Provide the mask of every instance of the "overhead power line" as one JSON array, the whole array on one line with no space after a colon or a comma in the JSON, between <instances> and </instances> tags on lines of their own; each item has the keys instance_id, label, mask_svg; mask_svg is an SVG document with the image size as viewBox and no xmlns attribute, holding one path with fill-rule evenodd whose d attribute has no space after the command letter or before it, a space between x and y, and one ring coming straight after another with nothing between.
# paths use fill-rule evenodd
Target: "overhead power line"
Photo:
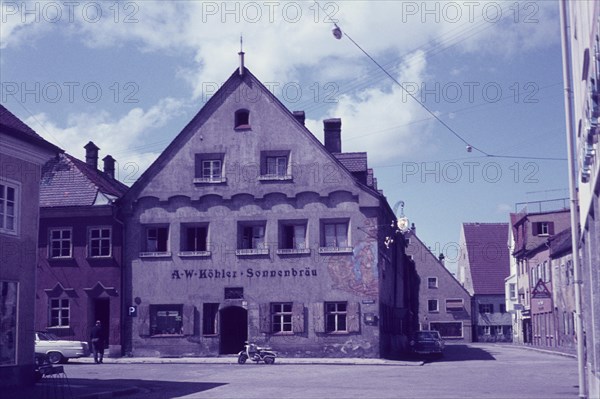
<instances>
[{"instance_id":1,"label":"overhead power line","mask_svg":"<svg viewBox=\"0 0 600 399\"><path fill-rule=\"evenodd\" d=\"M544 160L553 161L566 161L566 158L548 157L517 156L513 155L495 154L489 153L470 143L460 134L445 122L440 117L409 91L373 57L362 47L345 31L343 31L333 19L330 13L321 6L317 0L313 0L317 5L328 17L335 27L334 30L334 35L338 40L343 36L347 37L355 47L356 47L369 59L386 75L409 96L444 127L458 139L464 143L468 151L476 150L487 157L499 158L518 159Z\"/></svg>"}]
</instances>

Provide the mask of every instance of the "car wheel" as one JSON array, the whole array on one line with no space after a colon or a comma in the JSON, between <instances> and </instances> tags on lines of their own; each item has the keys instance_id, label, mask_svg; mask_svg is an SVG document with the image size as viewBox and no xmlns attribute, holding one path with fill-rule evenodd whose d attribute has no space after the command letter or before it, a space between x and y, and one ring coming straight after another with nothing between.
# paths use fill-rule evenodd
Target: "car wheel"
<instances>
[{"instance_id":1,"label":"car wheel","mask_svg":"<svg viewBox=\"0 0 600 399\"><path fill-rule=\"evenodd\" d=\"M48 361L52 364L58 364L62 362L63 362L63 357L61 353L59 352L51 352L47 354L48 358Z\"/></svg>"}]
</instances>

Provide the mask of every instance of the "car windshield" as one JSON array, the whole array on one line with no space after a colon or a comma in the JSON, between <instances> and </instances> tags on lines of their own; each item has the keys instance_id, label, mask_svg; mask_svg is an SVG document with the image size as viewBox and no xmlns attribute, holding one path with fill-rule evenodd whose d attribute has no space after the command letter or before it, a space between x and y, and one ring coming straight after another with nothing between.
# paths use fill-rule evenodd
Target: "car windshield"
<instances>
[{"instance_id":1,"label":"car windshield","mask_svg":"<svg viewBox=\"0 0 600 399\"><path fill-rule=\"evenodd\" d=\"M434 340L439 339L439 334L435 331L422 331L416 333L416 339L421 340Z\"/></svg>"},{"instance_id":2,"label":"car windshield","mask_svg":"<svg viewBox=\"0 0 600 399\"><path fill-rule=\"evenodd\" d=\"M39 338L39 340L48 341L53 341L58 340L58 336L57 338L54 334L45 332L38 332L37 334Z\"/></svg>"}]
</instances>

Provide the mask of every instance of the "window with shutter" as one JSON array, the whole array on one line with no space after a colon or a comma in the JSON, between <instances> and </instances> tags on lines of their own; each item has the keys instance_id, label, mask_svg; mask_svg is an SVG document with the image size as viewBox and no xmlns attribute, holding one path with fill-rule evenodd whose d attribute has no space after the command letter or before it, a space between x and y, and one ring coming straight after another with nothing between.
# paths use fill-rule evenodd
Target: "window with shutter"
<instances>
[{"instance_id":1,"label":"window with shutter","mask_svg":"<svg viewBox=\"0 0 600 399\"><path fill-rule=\"evenodd\" d=\"M304 304L300 303L294 302L292 306L292 327L294 333L304 333Z\"/></svg>"},{"instance_id":2,"label":"window with shutter","mask_svg":"<svg viewBox=\"0 0 600 399\"><path fill-rule=\"evenodd\" d=\"M260 303L259 306L259 332L268 334L271 333L270 312L270 303Z\"/></svg>"},{"instance_id":3,"label":"window with shutter","mask_svg":"<svg viewBox=\"0 0 600 399\"><path fill-rule=\"evenodd\" d=\"M194 317L195 307L192 305L183 305L183 311L182 330L184 335L194 335Z\"/></svg>"},{"instance_id":4,"label":"window with shutter","mask_svg":"<svg viewBox=\"0 0 600 399\"><path fill-rule=\"evenodd\" d=\"M311 309L313 320L313 328L316 333L325 333L324 310L324 303L319 302L311 304Z\"/></svg>"},{"instance_id":5,"label":"window with shutter","mask_svg":"<svg viewBox=\"0 0 600 399\"><path fill-rule=\"evenodd\" d=\"M202 331L203 335L216 335L218 332L218 315L219 303L203 303L203 312Z\"/></svg>"},{"instance_id":6,"label":"window with shutter","mask_svg":"<svg viewBox=\"0 0 600 399\"><path fill-rule=\"evenodd\" d=\"M360 304L357 302L349 302L347 308L347 319L348 317L347 328L348 332L352 333L356 333L360 332Z\"/></svg>"}]
</instances>

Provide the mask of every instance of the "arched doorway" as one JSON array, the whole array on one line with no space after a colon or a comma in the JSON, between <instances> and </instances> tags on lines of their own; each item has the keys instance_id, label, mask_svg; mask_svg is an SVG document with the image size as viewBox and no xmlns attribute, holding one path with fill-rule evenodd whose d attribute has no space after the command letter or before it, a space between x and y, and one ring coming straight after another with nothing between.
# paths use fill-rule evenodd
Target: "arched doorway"
<instances>
[{"instance_id":1,"label":"arched doorway","mask_svg":"<svg viewBox=\"0 0 600 399\"><path fill-rule=\"evenodd\" d=\"M248 340L248 321L247 310L241 307L236 306L232 306L220 310L220 354L233 354L242 350L244 346L244 342Z\"/></svg>"}]
</instances>

